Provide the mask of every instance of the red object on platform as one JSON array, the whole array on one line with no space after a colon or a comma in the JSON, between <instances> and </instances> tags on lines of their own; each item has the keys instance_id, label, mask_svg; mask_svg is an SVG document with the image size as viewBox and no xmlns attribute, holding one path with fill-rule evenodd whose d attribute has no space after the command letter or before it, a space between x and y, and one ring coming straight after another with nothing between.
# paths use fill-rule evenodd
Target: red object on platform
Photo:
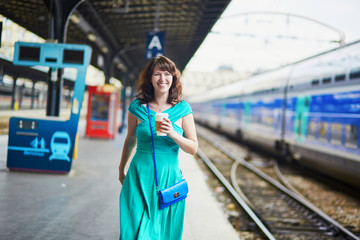
<instances>
[{"instance_id":1,"label":"red object on platform","mask_svg":"<svg viewBox=\"0 0 360 240\"><path fill-rule=\"evenodd\" d=\"M118 131L119 125L119 113L118 115L119 108L120 94L120 90L115 87L111 85L105 85L101 86L88 86L88 108L87 115L86 134L85 132L86 137L113 139L116 135Z\"/></svg>"}]
</instances>

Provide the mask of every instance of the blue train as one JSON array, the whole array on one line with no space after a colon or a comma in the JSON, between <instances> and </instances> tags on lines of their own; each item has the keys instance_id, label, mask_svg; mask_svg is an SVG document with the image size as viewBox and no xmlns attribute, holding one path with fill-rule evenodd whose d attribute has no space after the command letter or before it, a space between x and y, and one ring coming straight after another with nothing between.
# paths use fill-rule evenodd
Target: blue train
<instances>
[{"instance_id":1,"label":"blue train","mask_svg":"<svg viewBox=\"0 0 360 240\"><path fill-rule=\"evenodd\" d=\"M193 109L196 121L239 139L259 146L280 155L284 158L294 160L308 167L356 186L360 188L360 142L359 138L360 116L360 40L347 45L297 62L284 67L259 74L238 82L218 88L189 99Z\"/></svg>"}]
</instances>

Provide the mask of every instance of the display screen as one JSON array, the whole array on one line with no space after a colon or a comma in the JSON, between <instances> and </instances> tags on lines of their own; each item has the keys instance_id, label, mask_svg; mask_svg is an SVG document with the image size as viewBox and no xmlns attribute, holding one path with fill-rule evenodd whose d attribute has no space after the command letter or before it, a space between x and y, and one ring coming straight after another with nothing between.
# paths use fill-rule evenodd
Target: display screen
<instances>
[{"instance_id":1,"label":"display screen","mask_svg":"<svg viewBox=\"0 0 360 240\"><path fill-rule=\"evenodd\" d=\"M82 50L68 50L64 49L63 59L63 63L79 64L83 64L84 60L84 51Z\"/></svg>"},{"instance_id":2,"label":"display screen","mask_svg":"<svg viewBox=\"0 0 360 240\"><path fill-rule=\"evenodd\" d=\"M40 60L40 47L34 47L20 46L19 49L19 60L28 61L34 61L39 62Z\"/></svg>"},{"instance_id":3,"label":"display screen","mask_svg":"<svg viewBox=\"0 0 360 240\"><path fill-rule=\"evenodd\" d=\"M107 121L108 119L108 108L109 96L107 95L94 94L91 98L91 120L94 121Z\"/></svg>"},{"instance_id":4,"label":"display screen","mask_svg":"<svg viewBox=\"0 0 360 240\"><path fill-rule=\"evenodd\" d=\"M18 120L17 123L17 128L22 129L29 129L36 130L38 127L38 123L37 121L29 120Z\"/></svg>"}]
</instances>

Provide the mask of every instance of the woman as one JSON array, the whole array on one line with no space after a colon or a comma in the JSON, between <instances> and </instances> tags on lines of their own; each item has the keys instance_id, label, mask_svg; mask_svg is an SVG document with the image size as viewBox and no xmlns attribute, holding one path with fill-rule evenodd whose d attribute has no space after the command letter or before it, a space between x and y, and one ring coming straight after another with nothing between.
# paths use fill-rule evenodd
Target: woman
<instances>
[{"instance_id":1,"label":"woman","mask_svg":"<svg viewBox=\"0 0 360 240\"><path fill-rule=\"evenodd\" d=\"M159 240L180 240L182 236L185 206L185 199L162 210L158 207L158 197L156 193L154 167L152 153L152 145L148 115L147 102L149 105L154 135L155 149L159 189L163 189L173 185L183 179L179 168L178 155L179 147L184 151L193 155L196 153L198 145L193 115L190 105L181 99L182 87L180 80L180 73L175 64L169 59L163 56L159 56L150 60L139 76L138 89L138 95L129 107L128 122L128 130L123 149L119 170L119 180L123 184L120 196L120 240L144 239ZM156 136L154 120L156 112L168 113L169 119L165 118L161 125L161 131L168 136ZM125 178L124 168L137 141L137 147Z\"/></svg>"}]
</instances>

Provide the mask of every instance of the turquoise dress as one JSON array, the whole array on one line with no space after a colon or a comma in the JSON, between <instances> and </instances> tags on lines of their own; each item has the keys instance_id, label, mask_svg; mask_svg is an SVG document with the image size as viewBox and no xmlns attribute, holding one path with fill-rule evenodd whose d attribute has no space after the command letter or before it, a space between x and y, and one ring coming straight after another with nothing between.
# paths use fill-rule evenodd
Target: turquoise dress
<instances>
[{"instance_id":1,"label":"turquoise dress","mask_svg":"<svg viewBox=\"0 0 360 240\"><path fill-rule=\"evenodd\" d=\"M158 197L156 193L156 189L152 151L152 146L147 108L140 104L138 100L134 100L128 110L141 121L136 127L137 147L136 152L132 160L125 178L120 195L120 240L133 240L137 239L148 240L180 240L182 237L185 207L185 199L164 209L160 210L158 204ZM169 136L157 136L155 128L155 111L150 109L154 138L159 190L173 185L182 179L182 175L179 166L178 155L179 147ZM175 131L182 135L184 133L182 128L175 124L176 121L185 116L192 113L190 105L183 100L172 107L163 112L167 113Z\"/></svg>"}]
</instances>

